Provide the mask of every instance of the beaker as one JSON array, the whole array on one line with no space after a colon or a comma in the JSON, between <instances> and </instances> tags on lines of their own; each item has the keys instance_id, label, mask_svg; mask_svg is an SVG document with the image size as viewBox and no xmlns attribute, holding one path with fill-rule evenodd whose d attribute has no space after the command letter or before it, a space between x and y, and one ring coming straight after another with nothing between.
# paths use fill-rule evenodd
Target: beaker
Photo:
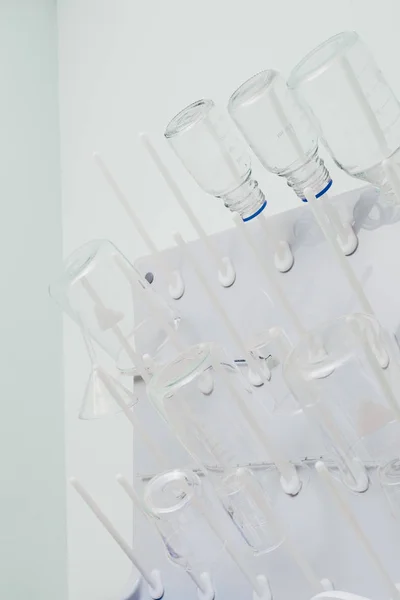
<instances>
[{"instance_id":1,"label":"beaker","mask_svg":"<svg viewBox=\"0 0 400 600\"><path fill-rule=\"evenodd\" d=\"M259 160L267 170L285 178L288 184L301 199L305 199L304 190L309 187L315 192L316 197L320 197L327 192L332 183L329 173L318 153L318 139L316 131L308 116L296 101L291 90L289 90L281 74L274 70L265 70L255 75L241 85L231 96L228 105L228 111Z\"/></svg>"},{"instance_id":2,"label":"beaker","mask_svg":"<svg viewBox=\"0 0 400 600\"><path fill-rule=\"evenodd\" d=\"M154 292L146 281L117 248L109 240L94 240L77 249L65 262L62 274L49 288L50 294L63 309L82 329L84 333L94 339L116 362L119 369L123 372L134 372L135 368L143 369L147 367L146 354L150 362L159 360L163 353L170 357L167 350L170 340L168 331L173 332L178 326L179 320L162 298ZM159 321L163 320L165 327Z\"/></svg>"},{"instance_id":3,"label":"beaker","mask_svg":"<svg viewBox=\"0 0 400 600\"><path fill-rule=\"evenodd\" d=\"M164 134L170 145L187 170L192 176L200 187L209 194L222 199L227 207L232 211L240 214L245 222L250 220L262 212L266 205L265 196L252 176L250 157L243 144L238 138L227 117L217 108L211 99L203 99L191 104L176 115L169 123Z\"/></svg>"},{"instance_id":4,"label":"beaker","mask_svg":"<svg viewBox=\"0 0 400 600\"><path fill-rule=\"evenodd\" d=\"M315 329L304 336L289 355L284 366L284 377L293 394L307 413L321 428L328 446L342 470L342 478L349 487L361 491L365 472L362 468L363 462L379 464L388 460L387 456L397 456L400 444L393 443L394 436L390 433L397 429L400 412L396 390L400 382L399 369L394 352L394 347L387 335L372 316L363 313L341 317Z\"/></svg>"},{"instance_id":5,"label":"beaker","mask_svg":"<svg viewBox=\"0 0 400 600\"><path fill-rule=\"evenodd\" d=\"M293 70L288 80L288 85L294 92L301 105L308 111L319 130L320 137L338 166L352 176L369 182L381 188L389 194L393 194L382 162L390 157L394 167L398 169L400 158L400 104L365 44L356 32L342 32L328 39L302 59Z\"/></svg>"}]
</instances>

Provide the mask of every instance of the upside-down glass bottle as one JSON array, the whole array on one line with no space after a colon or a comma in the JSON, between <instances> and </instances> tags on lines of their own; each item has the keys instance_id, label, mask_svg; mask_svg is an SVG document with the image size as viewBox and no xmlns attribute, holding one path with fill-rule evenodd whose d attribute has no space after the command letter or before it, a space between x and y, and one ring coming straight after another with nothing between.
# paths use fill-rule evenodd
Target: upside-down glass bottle
<instances>
[{"instance_id":1,"label":"upside-down glass bottle","mask_svg":"<svg viewBox=\"0 0 400 600\"><path fill-rule=\"evenodd\" d=\"M233 212L238 212L244 221L248 221L262 212L266 205L265 196L258 186L257 181L252 178L252 174L250 158L226 116L217 108L211 99L203 99L191 104L176 115L170 122L165 131L165 136L174 151L188 171L203 190L210 194L223 200L226 206Z\"/></svg>"},{"instance_id":2,"label":"upside-down glass bottle","mask_svg":"<svg viewBox=\"0 0 400 600\"><path fill-rule=\"evenodd\" d=\"M356 32L342 32L327 40L303 58L293 70L288 80L288 84L305 110L307 110L319 130L321 139L331 154L337 165L351 176L367 181L380 188L388 195L393 197L400 168L400 104L369 51Z\"/></svg>"},{"instance_id":3,"label":"upside-down glass bottle","mask_svg":"<svg viewBox=\"0 0 400 600\"><path fill-rule=\"evenodd\" d=\"M266 169L286 179L287 183L301 199L305 200L304 190L310 187L314 192L317 198L326 193L332 184L329 173L318 153L318 136L308 116L296 101L292 91L288 89L286 82L278 71L266 70L255 75L241 85L230 97L228 108L230 114L257 157Z\"/></svg>"}]
</instances>

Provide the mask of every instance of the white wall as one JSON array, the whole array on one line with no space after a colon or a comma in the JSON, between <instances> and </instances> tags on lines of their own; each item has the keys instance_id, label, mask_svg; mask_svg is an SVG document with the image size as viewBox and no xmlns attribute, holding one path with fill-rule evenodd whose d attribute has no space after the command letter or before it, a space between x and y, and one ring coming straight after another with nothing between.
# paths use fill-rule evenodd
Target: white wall
<instances>
[{"instance_id":1,"label":"white wall","mask_svg":"<svg viewBox=\"0 0 400 600\"><path fill-rule=\"evenodd\" d=\"M229 215L218 201L204 195L184 173L162 139L163 129L173 115L190 102L202 97L210 97L224 106L230 94L244 79L265 68L273 67L288 75L292 66L310 49L331 35L345 29L357 29L370 46L396 92L400 96L400 71L398 67L398 27L400 8L399 0L337 0L330 2L319 0L249 0L245 2L222 0L147 0L143 2L128 0L59 0L59 39L64 248L65 254L92 237L110 237L132 259L145 251L90 160L93 149L101 151L109 162L149 230L161 245L170 245L172 232L177 229L190 236L191 228L138 148L137 134L145 129L153 134L166 159L180 178L191 201L207 230L211 232L231 225ZM77 423L76 414L88 367L78 334L71 323L66 323L65 349L66 355L67 450L68 470L83 477L129 537L129 508L112 482L116 470L130 471L130 430L121 419L92 424ZM70 574L71 600L100 600L113 597L129 570L126 560L103 534L75 497L69 496ZM297 205L297 200L283 182L262 170L254 159L255 173L268 198L270 213ZM358 186L356 182L332 167L336 192Z\"/></svg>"},{"instance_id":2,"label":"white wall","mask_svg":"<svg viewBox=\"0 0 400 600\"><path fill-rule=\"evenodd\" d=\"M0 147L0 188L2 212L0 222L0 362L1 366L0 387L0 597L12 600L66 600L67 596L63 385L62 376L62 319L48 296L47 286L53 272L59 270L62 256L57 71L57 30L55 0L3 0L0 4L0 67L2 86L0 97L1 130Z\"/></svg>"}]
</instances>

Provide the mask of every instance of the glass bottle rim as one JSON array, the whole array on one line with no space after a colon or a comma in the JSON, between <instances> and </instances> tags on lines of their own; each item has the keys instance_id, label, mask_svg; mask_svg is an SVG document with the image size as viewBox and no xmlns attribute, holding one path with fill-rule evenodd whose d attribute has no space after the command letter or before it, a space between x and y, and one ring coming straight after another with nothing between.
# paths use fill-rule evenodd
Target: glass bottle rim
<instances>
[{"instance_id":1,"label":"glass bottle rim","mask_svg":"<svg viewBox=\"0 0 400 600\"><path fill-rule=\"evenodd\" d=\"M186 505L190 503L195 494L195 489L198 489L201 484L199 477L194 471L183 469L175 469L157 475L150 480L146 486L144 494L144 500L147 507L155 516L162 518L162 516L174 513L183 509Z\"/></svg>"},{"instance_id":2,"label":"glass bottle rim","mask_svg":"<svg viewBox=\"0 0 400 600\"><path fill-rule=\"evenodd\" d=\"M176 115L174 116L165 129L164 136L168 139L184 133L206 118L209 113L214 106L214 102L210 99L201 99L192 103L183 109Z\"/></svg>"},{"instance_id":3,"label":"glass bottle rim","mask_svg":"<svg viewBox=\"0 0 400 600\"><path fill-rule=\"evenodd\" d=\"M95 239L97 240L92 240L75 249L64 261L64 270L67 278L73 280L85 274L89 268L91 264L98 254L102 247L108 246L111 250L115 250L116 248L109 240L103 239Z\"/></svg>"},{"instance_id":4,"label":"glass bottle rim","mask_svg":"<svg viewBox=\"0 0 400 600\"><path fill-rule=\"evenodd\" d=\"M249 105L258 100L280 75L278 71L272 69L268 69L260 72L254 75L241 84L232 94L228 103L228 110L232 115L239 107Z\"/></svg>"},{"instance_id":5,"label":"glass bottle rim","mask_svg":"<svg viewBox=\"0 0 400 600\"><path fill-rule=\"evenodd\" d=\"M337 34L326 40L308 53L293 69L287 81L288 87L294 89L305 80L310 81L317 77L327 70L332 63L340 56L341 56L360 39L356 31L346 31Z\"/></svg>"}]
</instances>

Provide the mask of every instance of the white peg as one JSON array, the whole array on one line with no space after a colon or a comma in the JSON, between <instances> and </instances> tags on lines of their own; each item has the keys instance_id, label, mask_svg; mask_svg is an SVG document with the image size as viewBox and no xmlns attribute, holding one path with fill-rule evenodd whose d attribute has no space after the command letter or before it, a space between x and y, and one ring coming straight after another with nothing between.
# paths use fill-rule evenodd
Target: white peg
<instances>
[{"instance_id":1,"label":"white peg","mask_svg":"<svg viewBox=\"0 0 400 600\"><path fill-rule=\"evenodd\" d=\"M150 571L143 565L141 561L126 541L117 530L88 492L76 478L72 477L70 483L110 535L137 569L147 583L150 596L155 600L161 599L164 594L164 590L159 571L155 570Z\"/></svg>"},{"instance_id":2,"label":"white peg","mask_svg":"<svg viewBox=\"0 0 400 600\"><path fill-rule=\"evenodd\" d=\"M175 198L180 207L186 215L198 236L208 250L210 255L215 262L218 274L218 279L223 287L229 287L235 282L236 274L234 267L229 257L220 255L220 252L213 240L205 231L186 200L178 184L156 150L147 133L141 133L139 137L143 146L147 151L154 164Z\"/></svg>"},{"instance_id":3,"label":"white peg","mask_svg":"<svg viewBox=\"0 0 400 600\"><path fill-rule=\"evenodd\" d=\"M278 281L276 272L270 268L268 261L259 251L255 243L251 234L246 225L238 215L233 215L233 219L238 229L243 235L246 241L253 251L261 269L264 273L268 282L272 289L271 291L275 298L276 303L282 305L284 309L291 319L299 334L304 334L305 330L297 313L288 300Z\"/></svg>"},{"instance_id":4,"label":"white peg","mask_svg":"<svg viewBox=\"0 0 400 600\"><path fill-rule=\"evenodd\" d=\"M221 317L225 325L231 336L246 359L249 367L253 372L253 385L262 385L263 379L260 368L257 362L249 352L236 327L228 316L227 312L210 285L207 279L204 275L197 261L189 250L186 243L178 232L172 236L192 268L207 294L215 310Z\"/></svg>"},{"instance_id":5,"label":"white peg","mask_svg":"<svg viewBox=\"0 0 400 600\"><path fill-rule=\"evenodd\" d=\"M170 296L174 299L179 299L184 295L185 287L181 273L177 270L171 271L165 262L163 254L159 251L156 245L147 231L114 177L108 167L99 153L93 153L94 162L99 168L108 184L124 209L134 226L136 230L146 245L149 251L159 263L164 273L164 277L169 283L168 289Z\"/></svg>"},{"instance_id":6,"label":"white peg","mask_svg":"<svg viewBox=\"0 0 400 600\"><path fill-rule=\"evenodd\" d=\"M399 204L400 204L400 179L397 171L396 166L392 164L391 157L383 161L383 166L386 176Z\"/></svg>"},{"instance_id":7,"label":"white peg","mask_svg":"<svg viewBox=\"0 0 400 600\"><path fill-rule=\"evenodd\" d=\"M374 312L371 305L364 292L360 283L355 275L353 270L343 253L341 248L338 243L336 238L335 231L332 227L328 216L325 209L324 203L317 199L311 188L305 189L305 196L312 212L326 239L329 243L339 265L350 286L357 298L363 311L374 316Z\"/></svg>"},{"instance_id":8,"label":"white peg","mask_svg":"<svg viewBox=\"0 0 400 600\"><path fill-rule=\"evenodd\" d=\"M335 484L323 461L318 461L315 466L316 469L321 478L325 483L335 502L342 516L354 532L359 542L363 547L365 551L381 576L387 587L389 593L389 597L393 600L400 598L400 593L380 559L378 554L373 547L361 528L356 518L350 508L346 500Z\"/></svg>"},{"instance_id":9,"label":"white peg","mask_svg":"<svg viewBox=\"0 0 400 600\"><path fill-rule=\"evenodd\" d=\"M211 578L208 572L203 572L199 575L192 570L187 570L186 572L196 585L199 600L214 600L215 592L211 580ZM149 516L146 508L141 498L134 488L122 474L117 474L116 479L133 503L145 516Z\"/></svg>"}]
</instances>

